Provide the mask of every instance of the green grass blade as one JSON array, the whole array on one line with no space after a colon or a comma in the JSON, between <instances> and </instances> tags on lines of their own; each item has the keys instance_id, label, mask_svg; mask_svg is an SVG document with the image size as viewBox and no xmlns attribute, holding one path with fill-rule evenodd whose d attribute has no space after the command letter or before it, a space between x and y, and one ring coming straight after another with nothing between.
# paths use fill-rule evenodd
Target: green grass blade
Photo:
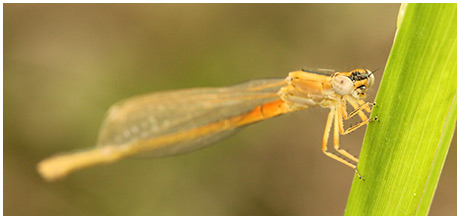
<instances>
[{"instance_id":1,"label":"green grass blade","mask_svg":"<svg viewBox=\"0 0 460 219\"><path fill-rule=\"evenodd\" d=\"M454 132L457 116L456 96L457 84L457 29L457 4L410 4L402 7L401 12L404 16L400 21L394 44L386 68L376 100L377 105L373 111L371 117L378 116L379 121L371 123L368 128L361 153L358 169L366 181L359 180L355 176L344 215L427 215Z\"/></svg>"},{"instance_id":2,"label":"green grass blade","mask_svg":"<svg viewBox=\"0 0 460 219\"><path fill-rule=\"evenodd\" d=\"M439 177L446 158L450 143L452 139L454 132L456 124L457 108L457 96L455 94L454 101L447 117L445 126L439 143L438 150L435 155L433 162L432 172L429 174L433 176L428 177L427 185L417 210L416 215L422 216L427 215L431 204L432 199L434 195Z\"/></svg>"}]
</instances>

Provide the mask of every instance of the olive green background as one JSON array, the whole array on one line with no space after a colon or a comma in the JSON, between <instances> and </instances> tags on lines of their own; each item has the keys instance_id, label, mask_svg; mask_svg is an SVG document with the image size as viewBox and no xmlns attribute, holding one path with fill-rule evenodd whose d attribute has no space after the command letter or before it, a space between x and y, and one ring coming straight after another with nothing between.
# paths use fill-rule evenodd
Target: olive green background
<instances>
[{"instance_id":1,"label":"olive green background","mask_svg":"<svg viewBox=\"0 0 460 219\"><path fill-rule=\"evenodd\" d=\"M105 112L114 102L130 96L156 91L195 87L226 86L252 79L276 77L286 77L290 70L324 68L346 71L356 68L380 69L376 74L377 82L370 92L369 101L374 99L395 33L399 4L4 4L4 192L3 207L5 215L343 215L348 194L354 173L352 169L321 154L321 143L328 109L314 108L279 117L250 126L233 136L211 147L188 154L158 159L127 159L117 163L82 170L57 183L46 183L36 173L35 166L40 160L56 153L91 147L95 142ZM456 215L456 134L432 206L431 215ZM359 156L364 128L341 138L342 147Z\"/></svg>"}]
</instances>

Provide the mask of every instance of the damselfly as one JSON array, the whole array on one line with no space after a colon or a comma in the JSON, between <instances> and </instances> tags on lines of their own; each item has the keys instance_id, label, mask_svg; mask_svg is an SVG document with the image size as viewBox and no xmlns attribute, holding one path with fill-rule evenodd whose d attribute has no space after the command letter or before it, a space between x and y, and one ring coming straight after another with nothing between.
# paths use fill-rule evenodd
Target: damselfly
<instances>
[{"instance_id":1,"label":"damselfly","mask_svg":"<svg viewBox=\"0 0 460 219\"><path fill-rule=\"evenodd\" d=\"M286 79L270 79L256 80L229 87L217 88L199 88L155 93L133 97L120 102L111 107L101 129L98 139L96 148L83 151L53 156L40 162L37 167L39 172L46 180L51 181L64 177L70 173L83 168L104 163L109 163L138 154L148 154L154 157L161 157L193 151L212 144L234 133L238 128L273 117L314 106L319 106L330 109L323 136L322 151L328 156L354 169L359 176L356 167L358 159L339 147L339 134L345 135L374 120L368 118L365 112L370 113L373 103L365 102L366 93L374 82L373 72L365 69L356 69L349 72L316 72L303 70L291 72ZM347 129L343 129L343 120L347 120L356 115L360 116L361 122ZM337 154L328 151L327 145L330 131L333 126L333 144ZM346 102L354 108L353 112L347 113Z\"/></svg>"}]
</instances>

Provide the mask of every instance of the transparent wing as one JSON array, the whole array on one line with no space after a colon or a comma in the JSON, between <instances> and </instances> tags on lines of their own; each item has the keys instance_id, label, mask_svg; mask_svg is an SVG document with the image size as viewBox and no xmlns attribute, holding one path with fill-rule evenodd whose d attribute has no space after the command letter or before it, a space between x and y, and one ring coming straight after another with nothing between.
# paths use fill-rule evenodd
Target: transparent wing
<instances>
[{"instance_id":1,"label":"transparent wing","mask_svg":"<svg viewBox=\"0 0 460 219\"><path fill-rule=\"evenodd\" d=\"M149 94L130 98L120 102L111 107L101 129L98 139L97 146L102 147L109 145L123 147L131 147L130 151L146 152L150 156L157 157L189 152L216 142L235 132L238 127L258 121L257 119L242 123L243 115L248 114L258 107L265 104L279 101L278 91L285 83L283 79L267 79L251 81L230 87L218 88L199 88Z\"/></svg>"}]
</instances>

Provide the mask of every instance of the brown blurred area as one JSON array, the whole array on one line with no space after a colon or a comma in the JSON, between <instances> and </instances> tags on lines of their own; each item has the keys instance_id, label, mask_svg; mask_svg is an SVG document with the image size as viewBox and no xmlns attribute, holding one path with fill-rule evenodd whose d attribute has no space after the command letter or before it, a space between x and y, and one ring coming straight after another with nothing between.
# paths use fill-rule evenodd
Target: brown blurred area
<instances>
[{"instance_id":1,"label":"brown blurred area","mask_svg":"<svg viewBox=\"0 0 460 219\"><path fill-rule=\"evenodd\" d=\"M399 5L395 4L4 4L4 200L3 209L5 215L343 215L354 171L346 166L323 155L321 151L321 143L328 109L314 108L279 117L247 127L232 137L210 147L189 154L159 159L127 159L113 164L94 167L76 173L57 183L47 183L39 177L35 169L37 162L53 154L91 147L95 143L98 131L107 109L115 102L126 97L149 92L182 88L231 85L252 79L287 76L288 72L304 68L309 69L324 68L347 71L356 68L380 69L376 74L378 85L393 42ZM456 139L455 135L429 215L456 215L457 199ZM365 129L340 138L342 146L358 156ZM370 91L369 100L374 100L378 86Z\"/></svg>"}]
</instances>

